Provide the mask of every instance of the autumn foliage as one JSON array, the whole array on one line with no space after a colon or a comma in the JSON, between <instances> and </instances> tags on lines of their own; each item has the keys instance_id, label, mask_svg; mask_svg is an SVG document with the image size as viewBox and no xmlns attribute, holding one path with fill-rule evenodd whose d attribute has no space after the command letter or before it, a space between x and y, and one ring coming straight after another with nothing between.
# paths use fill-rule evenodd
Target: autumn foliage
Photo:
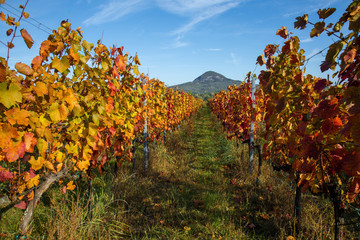
<instances>
[{"instance_id":1,"label":"autumn foliage","mask_svg":"<svg viewBox=\"0 0 360 240\"><path fill-rule=\"evenodd\" d=\"M35 190L51 176L59 176L52 179L62 185L62 191L73 190L75 186L73 182L75 174L88 175L90 169L97 169L102 173L105 165L112 157L119 157L123 160L130 159L130 149L133 139L143 130L144 122L148 121L150 139L156 138L165 130L170 130L199 108L202 102L189 94L167 88L162 82L139 73L139 60L137 55L133 57L124 52L124 47L107 47L99 41L96 45L88 42L84 39L80 28L73 30L70 23L63 21L58 29L53 31L47 40L43 41L39 50L39 55L34 58L31 63L16 63L13 70L8 64L8 58L0 58L0 183L4 188L0 195L6 194L12 201L22 200L20 207L25 208L34 197ZM1 20L6 21L10 29L14 29L14 35L18 25L12 17L5 18L3 12ZM26 30L22 29L21 34L27 46L32 47L32 38ZM9 49L13 47L10 42Z\"/></svg>"}]
</instances>

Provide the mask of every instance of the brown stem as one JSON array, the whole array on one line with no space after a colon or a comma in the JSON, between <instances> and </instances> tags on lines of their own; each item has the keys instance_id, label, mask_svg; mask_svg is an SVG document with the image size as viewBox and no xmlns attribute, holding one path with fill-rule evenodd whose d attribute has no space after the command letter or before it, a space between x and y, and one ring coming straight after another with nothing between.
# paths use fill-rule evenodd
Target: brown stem
<instances>
[{"instance_id":1,"label":"brown stem","mask_svg":"<svg viewBox=\"0 0 360 240\"><path fill-rule=\"evenodd\" d=\"M68 168L65 168L59 172L55 174L52 174L47 177L44 182L43 182L37 187L35 192L34 197L29 203L24 213L22 220L20 224L20 234L24 236L28 231L31 225L34 213L34 211L41 197L53 183L64 177L65 177L68 172Z\"/></svg>"},{"instance_id":2,"label":"brown stem","mask_svg":"<svg viewBox=\"0 0 360 240\"><path fill-rule=\"evenodd\" d=\"M21 14L18 20L18 22L20 22L22 18L26 7L29 1L30 0L27 0L24 6L23 6ZM18 27L15 25L14 31L10 43L12 43L16 35L16 32ZM6 62L7 64L9 59L10 53L10 49L8 46L7 58Z\"/></svg>"}]
</instances>

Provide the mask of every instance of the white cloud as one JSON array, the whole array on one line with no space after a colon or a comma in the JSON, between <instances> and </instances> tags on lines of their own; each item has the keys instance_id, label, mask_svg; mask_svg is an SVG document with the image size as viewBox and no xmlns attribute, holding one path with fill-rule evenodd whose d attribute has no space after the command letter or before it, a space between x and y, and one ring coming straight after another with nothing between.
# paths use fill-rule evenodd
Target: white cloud
<instances>
[{"instance_id":1,"label":"white cloud","mask_svg":"<svg viewBox=\"0 0 360 240\"><path fill-rule=\"evenodd\" d=\"M240 2L237 0L156 0L156 1L160 7L169 12L170 12L181 15L187 15L199 12L212 7L226 4Z\"/></svg>"},{"instance_id":2,"label":"white cloud","mask_svg":"<svg viewBox=\"0 0 360 240\"><path fill-rule=\"evenodd\" d=\"M126 15L139 10L144 6L144 1L142 0L121 0L123 1L116 0L112 0L107 3L103 4L99 7L99 11L97 12L92 16L86 19L83 23L86 25L97 25L108 22L112 22Z\"/></svg>"}]
</instances>

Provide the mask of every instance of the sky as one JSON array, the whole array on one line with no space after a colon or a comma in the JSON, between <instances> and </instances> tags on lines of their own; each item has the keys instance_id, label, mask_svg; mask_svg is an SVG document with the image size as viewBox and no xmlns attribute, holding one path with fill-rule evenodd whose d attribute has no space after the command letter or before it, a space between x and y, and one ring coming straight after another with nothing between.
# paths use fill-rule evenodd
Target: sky
<instances>
[{"instance_id":1,"label":"sky","mask_svg":"<svg viewBox=\"0 0 360 240\"><path fill-rule=\"evenodd\" d=\"M337 21L351 1L347 0L195 0L41 0L29 0L25 10L31 15L26 21L22 20L20 28L25 28L36 42L30 51L20 37L15 40L15 48L10 51L10 65L20 62L30 64L32 59L39 54L39 48L42 41L46 40L52 29L57 29L62 20L68 20L74 29L81 27L85 39L89 42L96 43L100 38L106 46L124 46L124 51L133 56L137 53L141 63L140 71L152 78L157 78L169 86L191 81L207 71L215 71L229 78L236 80L244 80L247 73L251 71L257 73L265 67L255 66L257 56L262 54L267 44L281 44L284 40L276 35L276 31L283 26L300 38L302 47L305 51L308 58L337 40L326 35L315 38L310 38L310 26L304 30L296 30L293 26L296 17L308 13L310 21L314 22L318 21L317 11L321 8L333 7L338 9L328 20L332 22ZM320 77L325 77L333 72L321 73L319 65L325 59L325 54L319 54L311 59L307 65L307 73ZM6 0L4 5L0 5L0 11L13 16L19 15L19 4L25 4L27 0ZM8 26L2 21L0 25L1 42L9 41L5 34ZM0 48L0 57L7 57L7 48L1 43Z\"/></svg>"}]
</instances>

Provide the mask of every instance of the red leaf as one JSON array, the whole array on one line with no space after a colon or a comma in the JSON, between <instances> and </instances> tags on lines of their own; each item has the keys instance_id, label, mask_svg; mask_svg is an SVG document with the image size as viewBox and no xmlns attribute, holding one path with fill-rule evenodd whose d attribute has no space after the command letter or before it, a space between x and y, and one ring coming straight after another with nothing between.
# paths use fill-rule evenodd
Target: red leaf
<instances>
[{"instance_id":1,"label":"red leaf","mask_svg":"<svg viewBox=\"0 0 360 240\"><path fill-rule=\"evenodd\" d=\"M6 169L0 166L0 182L6 182L8 179L12 179L13 178L13 174Z\"/></svg>"},{"instance_id":2,"label":"red leaf","mask_svg":"<svg viewBox=\"0 0 360 240\"><path fill-rule=\"evenodd\" d=\"M111 134L111 136L114 136L116 132L116 130L113 125L109 130Z\"/></svg>"},{"instance_id":3,"label":"red leaf","mask_svg":"<svg viewBox=\"0 0 360 240\"><path fill-rule=\"evenodd\" d=\"M332 63L328 61L323 61L321 65L320 66L321 71L323 72L329 70L332 65Z\"/></svg>"},{"instance_id":4,"label":"red leaf","mask_svg":"<svg viewBox=\"0 0 360 240\"><path fill-rule=\"evenodd\" d=\"M110 96L114 96L116 90L115 86L112 82L108 82L108 85L107 86L110 91Z\"/></svg>"},{"instance_id":5,"label":"red leaf","mask_svg":"<svg viewBox=\"0 0 360 240\"><path fill-rule=\"evenodd\" d=\"M288 33L286 27L282 26L284 27L280 27L282 28L280 29L276 32L276 35L278 35L285 39L288 37Z\"/></svg>"},{"instance_id":6,"label":"red leaf","mask_svg":"<svg viewBox=\"0 0 360 240\"><path fill-rule=\"evenodd\" d=\"M314 88L319 94L328 84L327 85L328 81L325 79L319 79L321 80L317 81L314 87Z\"/></svg>"},{"instance_id":7,"label":"red leaf","mask_svg":"<svg viewBox=\"0 0 360 240\"><path fill-rule=\"evenodd\" d=\"M66 193L67 187L65 186L63 186L62 191L63 195L64 194Z\"/></svg>"},{"instance_id":8,"label":"red leaf","mask_svg":"<svg viewBox=\"0 0 360 240\"><path fill-rule=\"evenodd\" d=\"M271 44L270 44L268 45L267 45L264 51L266 57L270 57L270 56L274 55L274 54L276 51L276 46Z\"/></svg>"},{"instance_id":9,"label":"red leaf","mask_svg":"<svg viewBox=\"0 0 360 240\"><path fill-rule=\"evenodd\" d=\"M27 206L27 204L23 201L19 202L18 204L14 205L14 207L20 209L25 210Z\"/></svg>"},{"instance_id":10,"label":"red leaf","mask_svg":"<svg viewBox=\"0 0 360 240\"><path fill-rule=\"evenodd\" d=\"M34 178L36 175L36 174L32 168L31 168L29 172L30 174L30 178Z\"/></svg>"}]
</instances>

